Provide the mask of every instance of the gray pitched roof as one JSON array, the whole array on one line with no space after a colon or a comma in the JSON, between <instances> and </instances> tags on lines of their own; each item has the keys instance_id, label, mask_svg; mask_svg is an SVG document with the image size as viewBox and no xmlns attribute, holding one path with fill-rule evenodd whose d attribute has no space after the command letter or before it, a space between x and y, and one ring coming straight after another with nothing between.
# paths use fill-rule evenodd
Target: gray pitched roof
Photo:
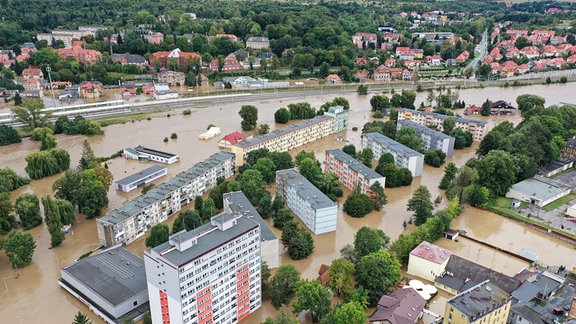
<instances>
[{"instance_id":1,"label":"gray pitched roof","mask_svg":"<svg viewBox=\"0 0 576 324\"><path fill-rule=\"evenodd\" d=\"M458 291L463 291L464 286L468 281L481 282L488 280L492 283L510 294L520 286L521 282L518 280L480 265L471 261L464 259L456 255L452 255L447 264L445 269L446 273L450 273L454 276L445 275L436 279L439 282Z\"/></svg>"}]
</instances>

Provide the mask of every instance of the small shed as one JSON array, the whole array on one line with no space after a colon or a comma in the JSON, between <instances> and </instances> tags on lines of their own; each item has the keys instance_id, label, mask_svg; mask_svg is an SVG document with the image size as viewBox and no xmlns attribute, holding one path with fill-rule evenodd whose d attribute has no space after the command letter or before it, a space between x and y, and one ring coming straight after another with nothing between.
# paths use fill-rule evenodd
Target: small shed
<instances>
[{"instance_id":1,"label":"small shed","mask_svg":"<svg viewBox=\"0 0 576 324\"><path fill-rule=\"evenodd\" d=\"M521 201L517 199L513 199L511 203L510 204L512 208L519 208L521 205Z\"/></svg>"},{"instance_id":2,"label":"small shed","mask_svg":"<svg viewBox=\"0 0 576 324\"><path fill-rule=\"evenodd\" d=\"M444 237L451 240L455 240L458 236L460 231L452 229L447 229L444 234Z\"/></svg>"}]
</instances>

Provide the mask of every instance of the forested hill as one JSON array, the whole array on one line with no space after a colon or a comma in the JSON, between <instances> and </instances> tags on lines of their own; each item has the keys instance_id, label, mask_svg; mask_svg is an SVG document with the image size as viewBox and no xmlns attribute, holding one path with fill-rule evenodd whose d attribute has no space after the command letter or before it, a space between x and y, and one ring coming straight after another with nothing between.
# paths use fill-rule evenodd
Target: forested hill
<instances>
[{"instance_id":1,"label":"forested hill","mask_svg":"<svg viewBox=\"0 0 576 324\"><path fill-rule=\"evenodd\" d=\"M339 26L343 30L335 29L334 32L374 31L379 24L395 25L392 15L402 11L445 10L465 12L489 12L504 7L490 1L474 1L442 2L426 1L422 2L396 1L360 1L356 2L295 0L289 1L258 0L252 1L217 0L195 1L149 0L128 1L108 0L0 0L0 47L4 48L27 41L32 41L37 32L48 32L54 28L74 29L83 25L104 25L116 30L141 24L155 24L157 30L169 34L197 33L208 34L214 29L244 37L255 32L252 28L260 28L264 30L269 24L282 25L288 22L298 30L288 30L292 37L316 26L330 29ZM199 19L192 23L181 14L194 12ZM155 18L163 14L166 18L161 25ZM205 19L221 21L216 26ZM254 27L255 22L259 27Z\"/></svg>"}]
</instances>

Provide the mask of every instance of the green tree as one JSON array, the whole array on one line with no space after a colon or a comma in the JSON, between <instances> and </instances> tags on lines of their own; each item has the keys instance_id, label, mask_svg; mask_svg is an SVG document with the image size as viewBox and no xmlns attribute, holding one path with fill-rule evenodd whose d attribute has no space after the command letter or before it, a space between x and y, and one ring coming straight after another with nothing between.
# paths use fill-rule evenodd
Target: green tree
<instances>
[{"instance_id":1,"label":"green tree","mask_svg":"<svg viewBox=\"0 0 576 324\"><path fill-rule=\"evenodd\" d=\"M449 117L443 120L443 132L446 134L450 134L454 128L455 126L455 121L453 117Z\"/></svg>"},{"instance_id":2,"label":"green tree","mask_svg":"<svg viewBox=\"0 0 576 324\"><path fill-rule=\"evenodd\" d=\"M332 102L331 106L341 106L346 110L348 110L350 107L349 101L346 98L342 97L335 97Z\"/></svg>"},{"instance_id":3,"label":"green tree","mask_svg":"<svg viewBox=\"0 0 576 324\"><path fill-rule=\"evenodd\" d=\"M274 163L271 159L267 158L260 158L253 166L254 169L259 171L261 173L264 180L267 184L269 184L273 183L275 179L275 175L276 167Z\"/></svg>"},{"instance_id":4,"label":"green tree","mask_svg":"<svg viewBox=\"0 0 576 324\"><path fill-rule=\"evenodd\" d=\"M293 216L289 210L283 207L282 207L274 213L272 217L274 226L275 227L281 230L283 229L286 223L292 220L293 220Z\"/></svg>"},{"instance_id":5,"label":"green tree","mask_svg":"<svg viewBox=\"0 0 576 324\"><path fill-rule=\"evenodd\" d=\"M341 305L337 305L326 317L322 323L331 324L363 324L367 322L367 316L365 311L363 307L360 303L356 302L348 302Z\"/></svg>"},{"instance_id":6,"label":"green tree","mask_svg":"<svg viewBox=\"0 0 576 324\"><path fill-rule=\"evenodd\" d=\"M371 108L372 106L372 111L381 111L385 109L390 108L390 101L388 97L384 95L374 95L370 100Z\"/></svg>"},{"instance_id":7,"label":"green tree","mask_svg":"<svg viewBox=\"0 0 576 324\"><path fill-rule=\"evenodd\" d=\"M379 181L377 181L372 185L369 188L372 195L372 199L374 207L374 210L378 210L377 211L381 210L382 206L388 203L387 198L387 197L384 191L384 189Z\"/></svg>"},{"instance_id":8,"label":"green tree","mask_svg":"<svg viewBox=\"0 0 576 324\"><path fill-rule=\"evenodd\" d=\"M22 268L28 265L32 262L32 258L34 251L37 246L31 234L15 231L11 231L3 242L2 246L13 268Z\"/></svg>"},{"instance_id":9,"label":"green tree","mask_svg":"<svg viewBox=\"0 0 576 324\"><path fill-rule=\"evenodd\" d=\"M47 127L38 127L32 131L31 138L33 140L42 142L41 143L40 151L41 150L49 150L56 147L57 145L53 130L51 128Z\"/></svg>"},{"instance_id":10,"label":"green tree","mask_svg":"<svg viewBox=\"0 0 576 324\"><path fill-rule=\"evenodd\" d=\"M445 172L443 177L440 182L439 187L441 189L446 190L450 187L456 176L457 170L458 170L456 166L452 161L445 166L444 171Z\"/></svg>"},{"instance_id":11,"label":"green tree","mask_svg":"<svg viewBox=\"0 0 576 324\"><path fill-rule=\"evenodd\" d=\"M242 119L241 126L244 131L248 131L252 130L256 127L258 118L258 110L255 106L251 105L244 105L239 112L239 114Z\"/></svg>"},{"instance_id":12,"label":"green tree","mask_svg":"<svg viewBox=\"0 0 576 324\"><path fill-rule=\"evenodd\" d=\"M486 101L482 104L481 108L480 113L482 116L489 116L491 112L491 106L492 102L488 99L486 99Z\"/></svg>"},{"instance_id":13,"label":"green tree","mask_svg":"<svg viewBox=\"0 0 576 324\"><path fill-rule=\"evenodd\" d=\"M397 258L382 250L379 251L372 253L361 258L357 266L357 284L368 291L369 301L370 305L375 305L381 296L387 294L399 281L401 277L401 265Z\"/></svg>"},{"instance_id":14,"label":"green tree","mask_svg":"<svg viewBox=\"0 0 576 324\"><path fill-rule=\"evenodd\" d=\"M359 85L357 89L358 96L359 95L367 95L368 93L368 87L365 85Z\"/></svg>"},{"instance_id":15,"label":"green tree","mask_svg":"<svg viewBox=\"0 0 576 324\"><path fill-rule=\"evenodd\" d=\"M194 210L187 210L180 213L173 223L172 234L178 232L184 229L187 231L194 229L202 225L202 220L198 211Z\"/></svg>"},{"instance_id":16,"label":"green tree","mask_svg":"<svg viewBox=\"0 0 576 324\"><path fill-rule=\"evenodd\" d=\"M353 277L355 273L355 264L343 258L339 258L332 261L331 265L328 271L328 277L327 286L331 289L334 294L340 297L344 297L352 290L353 286Z\"/></svg>"},{"instance_id":17,"label":"green tree","mask_svg":"<svg viewBox=\"0 0 576 324\"><path fill-rule=\"evenodd\" d=\"M478 173L478 181L480 185L490 189L493 194L497 196L504 196L508 190L516 181L515 168L514 161L509 153L501 150L492 150L485 156L478 160L476 167L475 167Z\"/></svg>"},{"instance_id":18,"label":"green tree","mask_svg":"<svg viewBox=\"0 0 576 324\"><path fill-rule=\"evenodd\" d=\"M478 184L473 184L465 188L464 187L463 198L463 202L470 204L472 206L481 206L485 204L489 200L490 192L486 187L479 186Z\"/></svg>"},{"instance_id":19,"label":"green tree","mask_svg":"<svg viewBox=\"0 0 576 324\"><path fill-rule=\"evenodd\" d=\"M84 140L82 146L82 150L81 157L79 161L79 167L78 165L79 170L84 170L96 167L97 165L96 158L93 150L91 146L87 140Z\"/></svg>"},{"instance_id":20,"label":"green tree","mask_svg":"<svg viewBox=\"0 0 576 324\"><path fill-rule=\"evenodd\" d=\"M14 207L13 206L10 199L10 194L7 192L0 192L0 234L8 233L11 229L15 227L16 223L14 218L11 214Z\"/></svg>"},{"instance_id":21,"label":"green tree","mask_svg":"<svg viewBox=\"0 0 576 324\"><path fill-rule=\"evenodd\" d=\"M425 163L431 166L436 167L440 167L445 161L446 155L443 151L439 149L440 150L433 150L435 151L429 150L425 151L424 154L425 154L424 159Z\"/></svg>"},{"instance_id":22,"label":"green tree","mask_svg":"<svg viewBox=\"0 0 576 324\"><path fill-rule=\"evenodd\" d=\"M288 109L284 108L281 108L277 110L274 115L275 121L277 123L282 123L284 124L290 121L291 117L290 111Z\"/></svg>"},{"instance_id":23,"label":"green tree","mask_svg":"<svg viewBox=\"0 0 576 324\"><path fill-rule=\"evenodd\" d=\"M431 199L431 195L429 191L426 186L420 185L415 191L412 197L408 202L407 207L407 211L411 211L415 213L413 215L414 219L414 223L418 226L424 223L428 218L432 216L432 213L434 206Z\"/></svg>"},{"instance_id":24,"label":"green tree","mask_svg":"<svg viewBox=\"0 0 576 324\"><path fill-rule=\"evenodd\" d=\"M354 248L359 258L361 258L367 255L384 249L389 245L390 239L381 229L371 228L367 226L362 226L356 233L354 237Z\"/></svg>"},{"instance_id":25,"label":"green tree","mask_svg":"<svg viewBox=\"0 0 576 324\"><path fill-rule=\"evenodd\" d=\"M374 159L374 155L371 149L369 148L364 148L363 150L358 152L356 156L356 158L360 161L366 166L370 168L372 167L372 160Z\"/></svg>"},{"instance_id":26,"label":"green tree","mask_svg":"<svg viewBox=\"0 0 576 324\"><path fill-rule=\"evenodd\" d=\"M40 215L39 201L38 197L34 194L28 193L23 193L17 198L15 203L14 208L20 219L24 229L27 230L34 228L42 223L42 218Z\"/></svg>"},{"instance_id":27,"label":"green tree","mask_svg":"<svg viewBox=\"0 0 576 324\"><path fill-rule=\"evenodd\" d=\"M309 158L305 158L298 163L300 174L309 181L314 184L318 182L321 176L322 171L316 159Z\"/></svg>"},{"instance_id":28,"label":"green tree","mask_svg":"<svg viewBox=\"0 0 576 324\"><path fill-rule=\"evenodd\" d=\"M518 109L520 110L523 117L528 116L531 110L538 107L544 107L545 102L544 98L536 95L528 94L524 94L517 97L516 101L518 105Z\"/></svg>"},{"instance_id":29,"label":"green tree","mask_svg":"<svg viewBox=\"0 0 576 324\"><path fill-rule=\"evenodd\" d=\"M42 202L44 209L44 213L48 231L51 236L51 246L54 247L59 246L65 239L65 235L62 229L63 224L59 208L54 198L47 196L42 198Z\"/></svg>"},{"instance_id":30,"label":"green tree","mask_svg":"<svg viewBox=\"0 0 576 324\"><path fill-rule=\"evenodd\" d=\"M207 197L203 202L203 204L201 213L201 217L205 222L209 221L211 217L217 214L218 212L217 208L216 208L214 200L210 197Z\"/></svg>"},{"instance_id":31,"label":"green tree","mask_svg":"<svg viewBox=\"0 0 576 324\"><path fill-rule=\"evenodd\" d=\"M270 296L272 304L277 308L283 305L286 305L295 293L297 283L300 279L300 274L296 268L291 264L283 264L277 269L275 274L270 283L271 292Z\"/></svg>"},{"instance_id":32,"label":"green tree","mask_svg":"<svg viewBox=\"0 0 576 324\"><path fill-rule=\"evenodd\" d=\"M374 205L370 197L364 194L355 192L349 195L343 205L343 210L349 215L353 217L359 218L363 217L372 211Z\"/></svg>"},{"instance_id":33,"label":"green tree","mask_svg":"<svg viewBox=\"0 0 576 324\"><path fill-rule=\"evenodd\" d=\"M11 191L16 189L24 185L29 183L30 181L29 179L18 176L14 171L9 168L0 168L0 192Z\"/></svg>"},{"instance_id":34,"label":"green tree","mask_svg":"<svg viewBox=\"0 0 576 324\"><path fill-rule=\"evenodd\" d=\"M22 142L21 137L16 130L12 127L8 125L0 125L0 146L2 146Z\"/></svg>"},{"instance_id":35,"label":"green tree","mask_svg":"<svg viewBox=\"0 0 576 324\"><path fill-rule=\"evenodd\" d=\"M348 144L343 147L342 148L341 150L345 153L349 155L354 158L356 158L356 149L354 145L352 144Z\"/></svg>"},{"instance_id":36,"label":"green tree","mask_svg":"<svg viewBox=\"0 0 576 324\"><path fill-rule=\"evenodd\" d=\"M79 311L78 311L75 316L73 321L72 324L92 324L93 322L83 313Z\"/></svg>"},{"instance_id":37,"label":"green tree","mask_svg":"<svg viewBox=\"0 0 576 324\"><path fill-rule=\"evenodd\" d=\"M157 224L152 227L150 231L150 235L146 238L146 242L145 243L147 247L155 247L164 243L168 241L170 233L170 231L168 225L164 224Z\"/></svg>"},{"instance_id":38,"label":"green tree","mask_svg":"<svg viewBox=\"0 0 576 324\"><path fill-rule=\"evenodd\" d=\"M57 161L53 155L48 151L37 152L29 153L25 158L27 165L25 169L27 173L31 179L40 179L44 177L53 175L61 171L62 171Z\"/></svg>"},{"instance_id":39,"label":"green tree","mask_svg":"<svg viewBox=\"0 0 576 324\"><path fill-rule=\"evenodd\" d=\"M282 229L282 235L281 240L287 250L288 254L292 259L297 260L303 259L309 256L313 252L314 246L314 242L312 237L310 233L304 228L295 221L296 220L291 219L284 223Z\"/></svg>"},{"instance_id":40,"label":"green tree","mask_svg":"<svg viewBox=\"0 0 576 324\"><path fill-rule=\"evenodd\" d=\"M21 106L16 106L11 108L12 112L15 116L16 121L20 122L26 125L28 129L32 130L39 127L45 127L49 125L52 115L52 111L43 111L44 107L43 101L36 99L23 99Z\"/></svg>"},{"instance_id":41,"label":"green tree","mask_svg":"<svg viewBox=\"0 0 576 324\"><path fill-rule=\"evenodd\" d=\"M401 127L396 133L396 141L416 151L421 152L425 146L425 142L420 138L416 134L415 130L410 127Z\"/></svg>"},{"instance_id":42,"label":"green tree","mask_svg":"<svg viewBox=\"0 0 576 324\"><path fill-rule=\"evenodd\" d=\"M297 299L293 304L294 312L298 314L304 311L309 311L311 315L313 323L319 323L322 318L330 311L331 298L330 291L325 287L324 287L320 281L316 280L301 279L297 284L296 291L295 292Z\"/></svg>"}]
</instances>

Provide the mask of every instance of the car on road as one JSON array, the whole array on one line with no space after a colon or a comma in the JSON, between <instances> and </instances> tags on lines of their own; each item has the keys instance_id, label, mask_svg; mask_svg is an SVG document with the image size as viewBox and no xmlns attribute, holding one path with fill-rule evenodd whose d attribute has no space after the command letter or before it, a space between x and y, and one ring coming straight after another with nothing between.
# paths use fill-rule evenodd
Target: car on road
<instances>
[{"instance_id":1,"label":"car on road","mask_svg":"<svg viewBox=\"0 0 576 324\"><path fill-rule=\"evenodd\" d=\"M562 315L564 314L564 310L562 308L558 307L556 309L555 307L552 311L553 314L558 315Z\"/></svg>"}]
</instances>

